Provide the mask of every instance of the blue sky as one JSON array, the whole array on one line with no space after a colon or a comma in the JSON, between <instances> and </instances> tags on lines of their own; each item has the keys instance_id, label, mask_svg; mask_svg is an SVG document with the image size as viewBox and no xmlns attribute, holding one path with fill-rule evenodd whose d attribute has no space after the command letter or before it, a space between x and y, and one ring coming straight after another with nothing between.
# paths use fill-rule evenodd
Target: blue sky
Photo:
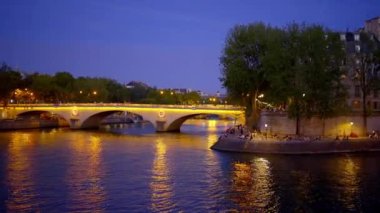
<instances>
[{"instance_id":1,"label":"blue sky","mask_svg":"<svg viewBox=\"0 0 380 213\"><path fill-rule=\"evenodd\" d=\"M319 23L337 31L354 30L363 26L365 20L380 15L380 0L374 0L258 0L154 0L14 0L0 0L0 61L22 70L31 72L54 73L58 71L69 71L75 76L107 77L122 82L138 80L160 88L186 88L199 89L211 93L223 90L219 81L220 73L219 60L227 33L234 25L260 21L276 26L284 26L291 22Z\"/></svg>"}]
</instances>

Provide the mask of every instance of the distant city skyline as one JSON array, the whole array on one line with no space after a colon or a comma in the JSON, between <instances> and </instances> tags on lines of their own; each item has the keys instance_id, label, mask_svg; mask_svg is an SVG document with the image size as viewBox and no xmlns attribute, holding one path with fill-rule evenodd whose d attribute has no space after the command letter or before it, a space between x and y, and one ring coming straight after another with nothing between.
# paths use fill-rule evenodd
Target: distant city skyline
<instances>
[{"instance_id":1,"label":"distant city skyline","mask_svg":"<svg viewBox=\"0 0 380 213\"><path fill-rule=\"evenodd\" d=\"M339 1L319 0L303 1L299 0L269 1L228 0L192 1L123 1L119 0L105 1L96 0L90 1L59 1L37 0L33 1L21 0L17 1L1 0L0 11L3 17L0 21L0 61L23 71L31 72L35 71L52 74L58 71L67 71L76 76L104 77L114 79L123 84L133 80L141 81L158 88L189 88L209 93L224 92L218 79L221 75L219 61L228 32L235 25L261 21L268 24L281 27L292 22L300 22L321 24L335 31L352 31L364 26L366 20L380 15L380 2L373 0L363 1L357 0Z\"/></svg>"}]
</instances>

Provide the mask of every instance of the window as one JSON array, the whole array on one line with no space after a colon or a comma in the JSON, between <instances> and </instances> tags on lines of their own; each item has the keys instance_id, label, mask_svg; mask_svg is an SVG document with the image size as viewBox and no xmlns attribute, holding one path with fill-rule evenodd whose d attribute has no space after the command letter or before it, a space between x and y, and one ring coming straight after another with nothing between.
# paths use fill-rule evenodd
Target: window
<instances>
[{"instance_id":1,"label":"window","mask_svg":"<svg viewBox=\"0 0 380 213\"><path fill-rule=\"evenodd\" d=\"M354 93L355 97L360 97L360 86L355 86L355 95Z\"/></svg>"},{"instance_id":2,"label":"window","mask_svg":"<svg viewBox=\"0 0 380 213\"><path fill-rule=\"evenodd\" d=\"M373 92L373 96L374 98L378 98L378 89L374 89Z\"/></svg>"},{"instance_id":3,"label":"window","mask_svg":"<svg viewBox=\"0 0 380 213\"><path fill-rule=\"evenodd\" d=\"M346 59L343 59L341 63L342 66L343 64L343 66L347 64L346 61Z\"/></svg>"},{"instance_id":4,"label":"window","mask_svg":"<svg viewBox=\"0 0 380 213\"><path fill-rule=\"evenodd\" d=\"M360 45L355 45L355 50L356 52L360 52L360 48L361 50Z\"/></svg>"},{"instance_id":5,"label":"window","mask_svg":"<svg viewBox=\"0 0 380 213\"><path fill-rule=\"evenodd\" d=\"M374 101L373 104L373 109L376 109L374 110L378 109L378 102Z\"/></svg>"},{"instance_id":6,"label":"window","mask_svg":"<svg viewBox=\"0 0 380 213\"><path fill-rule=\"evenodd\" d=\"M346 38L345 34L340 34L340 39L341 41L345 41L346 39Z\"/></svg>"},{"instance_id":7,"label":"window","mask_svg":"<svg viewBox=\"0 0 380 213\"><path fill-rule=\"evenodd\" d=\"M355 109L359 109L360 107L360 101L355 100L355 101L352 102L352 107Z\"/></svg>"},{"instance_id":8,"label":"window","mask_svg":"<svg viewBox=\"0 0 380 213\"><path fill-rule=\"evenodd\" d=\"M359 34L355 34L354 36L354 40L357 41L361 40L360 39L360 35Z\"/></svg>"}]
</instances>

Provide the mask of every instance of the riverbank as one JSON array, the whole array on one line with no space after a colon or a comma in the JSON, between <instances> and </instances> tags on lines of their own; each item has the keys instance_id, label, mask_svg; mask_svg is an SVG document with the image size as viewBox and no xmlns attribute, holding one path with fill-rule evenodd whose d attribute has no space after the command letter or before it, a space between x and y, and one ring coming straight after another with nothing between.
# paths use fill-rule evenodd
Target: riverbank
<instances>
[{"instance_id":1,"label":"riverbank","mask_svg":"<svg viewBox=\"0 0 380 213\"><path fill-rule=\"evenodd\" d=\"M28 129L47 128L67 127L69 126L66 121L59 119L46 120L42 119L8 119L4 120L0 120L0 130L2 131L6 131L22 129Z\"/></svg>"},{"instance_id":2,"label":"riverbank","mask_svg":"<svg viewBox=\"0 0 380 213\"><path fill-rule=\"evenodd\" d=\"M231 136L220 137L216 143L210 148L218 151L239 152L265 154L324 154L341 153L364 152L380 151L380 139L373 139L363 138L342 140L326 139L310 141L302 141L290 140L286 141L264 140L256 140L242 139Z\"/></svg>"},{"instance_id":3,"label":"riverbank","mask_svg":"<svg viewBox=\"0 0 380 213\"><path fill-rule=\"evenodd\" d=\"M37 119L33 118L35 119L6 119L0 120L0 131L9 131L14 130L29 129L50 128L60 128L69 127L69 125L65 120L60 118L48 119ZM128 118L110 117L108 117L101 122L101 125L118 124L130 123L134 123L133 119Z\"/></svg>"}]
</instances>

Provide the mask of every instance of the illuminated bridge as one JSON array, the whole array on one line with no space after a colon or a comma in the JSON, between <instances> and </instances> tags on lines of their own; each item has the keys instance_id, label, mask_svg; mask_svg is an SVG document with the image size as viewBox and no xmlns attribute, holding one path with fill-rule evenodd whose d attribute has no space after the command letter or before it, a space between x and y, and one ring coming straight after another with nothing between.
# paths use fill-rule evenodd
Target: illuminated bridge
<instances>
[{"instance_id":1,"label":"illuminated bridge","mask_svg":"<svg viewBox=\"0 0 380 213\"><path fill-rule=\"evenodd\" d=\"M71 129L76 129L97 128L105 117L118 112L128 112L142 116L144 120L146 120L152 123L158 132L175 131L179 131L182 124L188 119L200 115L216 115L233 118L239 122L243 122L244 116L243 109L227 105L200 105L196 106L182 105L161 105L139 104L62 104L58 105L38 104L30 104L26 105L11 105L5 109L2 109L1 118L14 119L20 116L25 117L39 115L45 113L50 113L58 116L66 120Z\"/></svg>"}]
</instances>

